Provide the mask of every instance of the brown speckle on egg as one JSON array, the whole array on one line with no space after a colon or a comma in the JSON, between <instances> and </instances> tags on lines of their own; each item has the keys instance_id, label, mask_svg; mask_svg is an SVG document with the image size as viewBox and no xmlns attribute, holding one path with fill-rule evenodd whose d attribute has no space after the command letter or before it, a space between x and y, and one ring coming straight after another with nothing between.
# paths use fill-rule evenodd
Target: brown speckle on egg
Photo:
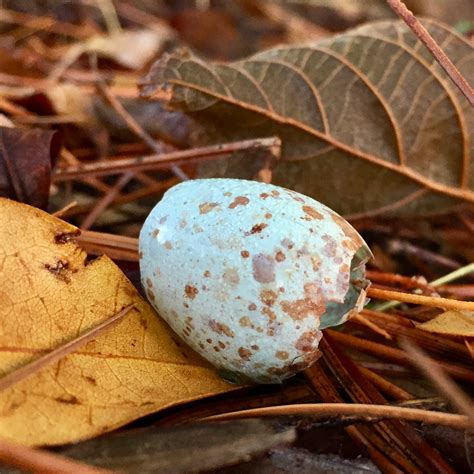
<instances>
[{"instance_id":1,"label":"brown speckle on egg","mask_svg":"<svg viewBox=\"0 0 474 474\"><path fill-rule=\"evenodd\" d=\"M194 299L199 292L198 289L194 286L190 284L188 284L185 286L184 293L185 291L185 296L190 299Z\"/></svg>"},{"instance_id":2,"label":"brown speckle on egg","mask_svg":"<svg viewBox=\"0 0 474 474\"><path fill-rule=\"evenodd\" d=\"M287 360L289 357L289 353L285 351L277 351L275 355L278 359L283 360Z\"/></svg>"},{"instance_id":3,"label":"brown speckle on egg","mask_svg":"<svg viewBox=\"0 0 474 474\"><path fill-rule=\"evenodd\" d=\"M325 218L324 217L320 212L316 211L313 207L307 205L303 205L305 206L302 206L302 210L304 211L305 215L302 219L311 220L322 220Z\"/></svg>"},{"instance_id":4,"label":"brown speckle on egg","mask_svg":"<svg viewBox=\"0 0 474 474\"><path fill-rule=\"evenodd\" d=\"M263 223L259 223L254 225L253 226L249 232L245 232L245 236L253 235L262 232L262 230L269 226L268 225L268 224Z\"/></svg>"},{"instance_id":5,"label":"brown speckle on egg","mask_svg":"<svg viewBox=\"0 0 474 474\"><path fill-rule=\"evenodd\" d=\"M285 254L281 251L277 251L275 255L275 259L277 262L281 262L285 260L286 258Z\"/></svg>"},{"instance_id":6,"label":"brown speckle on egg","mask_svg":"<svg viewBox=\"0 0 474 474\"><path fill-rule=\"evenodd\" d=\"M258 308L257 307L255 303L250 303L248 307L248 310L250 311L254 311Z\"/></svg>"},{"instance_id":7,"label":"brown speckle on egg","mask_svg":"<svg viewBox=\"0 0 474 474\"><path fill-rule=\"evenodd\" d=\"M264 304L268 306L272 306L275 302L278 297L278 295L272 290L262 290L260 293L260 299Z\"/></svg>"},{"instance_id":8,"label":"brown speckle on egg","mask_svg":"<svg viewBox=\"0 0 474 474\"><path fill-rule=\"evenodd\" d=\"M306 318L311 315L312 315L318 318L325 312L325 303L324 296L320 287L319 287L314 283L308 283L304 285L304 292L305 298L292 301L283 301L280 303L282 310L295 320L301 320Z\"/></svg>"},{"instance_id":9,"label":"brown speckle on egg","mask_svg":"<svg viewBox=\"0 0 474 474\"><path fill-rule=\"evenodd\" d=\"M152 290L148 288L146 292L149 299L153 301L155 300L155 296Z\"/></svg>"},{"instance_id":10,"label":"brown speckle on egg","mask_svg":"<svg viewBox=\"0 0 474 474\"><path fill-rule=\"evenodd\" d=\"M249 253L247 250L242 250L241 253L242 258L248 258L250 254Z\"/></svg>"},{"instance_id":11,"label":"brown speckle on egg","mask_svg":"<svg viewBox=\"0 0 474 474\"><path fill-rule=\"evenodd\" d=\"M253 276L256 281L262 283L272 283L275 279L275 263L273 258L269 255L263 254L261 253L256 255L252 258Z\"/></svg>"},{"instance_id":12,"label":"brown speckle on egg","mask_svg":"<svg viewBox=\"0 0 474 474\"><path fill-rule=\"evenodd\" d=\"M205 214L211 211L219 205L218 203L214 202L206 202L199 205L199 210L200 214Z\"/></svg>"},{"instance_id":13,"label":"brown speckle on egg","mask_svg":"<svg viewBox=\"0 0 474 474\"><path fill-rule=\"evenodd\" d=\"M247 197L243 196L237 196L232 203L228 206L230 209L234 209L238 206L244 206L248 204L249 203L249 199Z\"/></svg>"},{"instance_id":14,"label":"brown speckle on egg","mask_svg":"<svg viewBox=\"0 0 474 474\"><path fill-rule=\"evenodd\" d=\"M173 248L173 246L171 242L170 241L166 241L164 244L164 247L168 250L172 250Z\"/></svg>"},{"instance_id":15,"label":"brown speckle on egg","mask_svg":"<svg viewBox=\"0 0 474 474\"><path fill-rule=\"evenodd\" d=\"M228 337L233 338L235 334L234 333L227 325L216 321L214 319L210 319L212 320L209 320L209 325L210 329L220 335L225 335Z\"/></svg>"},{"instance_id":16,"label":"brown speckle on egg","mask_svg":"<svg viewBox=\"0 0 474 474\"><path fill-rule=\"evenodd\" d=\"M242 360L248 361L250 358L252 354L251 351L243 347L241 347L238 349L238 353Z\"/></svg>"},{"instance_id":17,"label":"brown speckle on egg","mask_svg":"<svg viewBox=\"0 0 474 474\"><path fill-rule=\"evenodd\" d=\"M307 331L302 334L298 339L295 344L295 348L303 352L310 352L317 348L317 345L322 336L321 332L317 330L310 330L312 331Z\"/></svg>"}]
</instances>

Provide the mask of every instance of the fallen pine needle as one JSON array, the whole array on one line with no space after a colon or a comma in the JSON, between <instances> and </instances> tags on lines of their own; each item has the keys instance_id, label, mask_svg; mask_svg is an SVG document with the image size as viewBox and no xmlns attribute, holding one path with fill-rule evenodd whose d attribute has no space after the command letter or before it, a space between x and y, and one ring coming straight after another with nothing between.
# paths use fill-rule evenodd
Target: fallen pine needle
<instances>
[{"instance_id":1,"label":"fallen pine needle","mask_svg":"<svg viewBox=\"0 0 474 474\"><path fill-rule=\"evenodd\" d=\"M422 305L446 309L474 311L474 302L470 302L438 297L433 297L388 290L386 290L375 288L369 288L366 294L370 297L385 300L396 300L402 302Z\"/></svg>"},{"instance_id":2,"label":"fallen pine needle","mask_svg":"<svg viewBox=\"0 0 474 474\"><path fill-rule=\"evenodd\" d=\"M24 472L47 474L105 474L112 473L112 471L84 464L79 462L51 452L35 449L17 444L5 439L0 439L0 461L5 464L19 469Z\"/></svg>"},{"instance_id":3,"label":"fallen pine needle","mask_svg":"<svg viewBox=\"0 0 474 474\"><path fill-rule=\"evenodd\" d=\"M122 320L125 315L135 306L133 304L126 307L111 317L94 327L85 332L76 338L64 344L33 361L11 372L0 379L0 391L7 389L19 382L35 374L46 366L58 361L100 335L108 329Z\"/></svg>"},{"instance_id":4,"label":"fallen pine needle","mask_svg":"<svg viewBox=\"0 0 474 474\"><path fill-rule=\"evenodd\" d=\"M306 404L284 405L251 409L220 414L202 418L202 420L209 421L269 416L300 415L311 415L321 417L331 415L352 415L361 416L361 419L384 418L392 418L422 422L429 424L436 424L464 430L472 427L469 418L463 415L444 413L413 408L407 408L396 406L365 404L327 403L320 403L318 404Z\"/></svg>"}]
</instances>

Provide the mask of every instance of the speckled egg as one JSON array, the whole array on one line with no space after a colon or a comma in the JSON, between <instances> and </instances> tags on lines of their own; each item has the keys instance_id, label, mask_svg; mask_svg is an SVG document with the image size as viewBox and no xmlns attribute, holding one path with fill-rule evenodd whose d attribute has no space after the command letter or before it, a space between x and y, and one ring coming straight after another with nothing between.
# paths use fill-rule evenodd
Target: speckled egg
<instances>
[{"instance_id":1,"label":"speckled egg","mask_svg":"<svg viewBox=\"0 0 474 474\"><path fill-rule=\"evenodd\" d=\"M318 344L322 336L321 329L342 323L363 306L368 282L364 279L365 263L371 254L363 239L344 219L322 204L301 194L269 184L233 179L203 179L184 182L170 189L152 211L144 223L139 239L141 279L150 303L184 341L233 380L251 380L263 383L278 382L309 366L319 357Z\"/></svg>"}]
</instances>

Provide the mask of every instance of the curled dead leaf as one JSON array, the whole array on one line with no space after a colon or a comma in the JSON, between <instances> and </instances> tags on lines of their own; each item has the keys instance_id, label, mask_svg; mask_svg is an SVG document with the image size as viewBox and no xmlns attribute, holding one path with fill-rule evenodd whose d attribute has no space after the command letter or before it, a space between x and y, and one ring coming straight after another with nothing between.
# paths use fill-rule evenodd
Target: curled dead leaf
<instances>
[{"instance_id":1,"label":"curled dead leaf","mask_svg":"<svg viewBox=\"0 0 474 474\"><path fill-rule=\"evenodd\" d=\"M9 126L4 127L0 126L0 196L8 197L41 208L45 208L48 202L51 179L51 170L59 153L61 144L60 136L57 132L38 129L13 128Z\"/></svg>"},{"instance_id":2,"label":"curled dead leaf","mask_svg":"<svg viewBox=\"0 0 474 474\"><path fill-rule=\"evenodd\" d=\"M126 319L105 334L88 343L79 350L23 381L0 393L0 436L28 445L54 445L85 439L116 428L134 419L172 405L222 392L232 388L220 379L204 361L174 339L170 330L157 316L115 264L105 256L89 261L86 254L75 241L79 229L37 209L6 199L0 199L0 302L0 370L5 375L44 353L75 337L131 304L135 305Z\"/></svg>"},{"instance_id":3,"label":"curled dead leaf","mask_svg":"<svg viewBox=\"0 0 474 474\"><path fill-rule=\"evenodd\" d=\"M451 311L446 311L432 319L431 320L417 325L417 328L430 332L455 336L474 337L474 312L470 311L449 310Z\"/></svg>"}]
</instances>

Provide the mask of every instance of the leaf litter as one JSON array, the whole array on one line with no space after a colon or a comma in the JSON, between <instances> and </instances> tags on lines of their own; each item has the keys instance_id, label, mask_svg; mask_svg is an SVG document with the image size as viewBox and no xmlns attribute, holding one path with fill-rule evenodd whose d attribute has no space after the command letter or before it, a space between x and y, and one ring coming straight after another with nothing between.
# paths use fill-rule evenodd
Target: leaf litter
<instances>
[{"instance_id":1,"label":"leaf litter","mask_svg":"<svg viewBox=\"0 0 474 474\"><path fill-rule=\"evenodd\" d=\"M403 22L387 20L388 5L379 2L375 8L355 2L313 2L307 5L255 1L193 7L134 4L125 0L96 8L36 6L27 13L13 0L1 5L0 110L3 125L22 138L2 148L16 168L16 182L2 169L4 195L59 213L63 219L85 229L79 237L77 227L28 207L2 200L2 208L16 209L0 220L2 251L9 245L0 276L2 345L27 351L5 351L1 369L18 382L0 393L5 404L0 419L0 433L27 444L46 445L96 437L77 445L78 460L96 465L90 446L101 446L101 465L112 467L115 434L104 433L136 419L120 433L141 446L155 435L169 444L178 431L185 441L195 430L209 429L198 450L218 455L213 466L225 472L288 470L360 469L352 459L361 454L373 461L362 469L371 471L448 472L469 468L468 438L461 431L430 424L443 435L432 436L424 424L366 417L380 406L400 419L407 415L406 407L420 409L428 424L445 418L461 425L467 420L454 414L443 399L425 399L441 393L449 395L472 386L472 334L464 323L472 293L472 238L474 215L469 203L472 193L471 138L472 112L463 96ZM302 375L275 387L237 387L228 385L172 335L140 297L136 236L148 211L164 191L179 181L173 170L178 167L190 178L212 175L259 179L309 193L349 216L378 256L371 264L372 297L399 301L373 304L338 331L326 331L322 358ZM345 404L323 419L298 414L298 436L292 447L277 447L280 431L263 419L242 429L221 430L246 448L250 460L230 468L218 442L219 424L202 425L199 419L253 408L255 418L275 406L286 427L301 404L310 404L316 411L339 401ZM430 33L468 80L473 57L464 37L439 21L422 20ZM9 459L0 438L0 461L35 471L64 466L54 452L13 445ZM66 346L109 320L131 302L136 305L118 324L70 354ZM423 3L415 11L454 25L463 17L462 0L449 10ZM451 392L435 389L414 371L412 358L428 376L433 365L457 383ZM170 86L148 101L138 97L136 85L156 58L153 87ZM53 155L32 136L61 133L63 147ZM423 350L431 362L400 349L403 337ZM35 365L56 350L67 356L36 372ZM148 46L137 52L136 35L148 31ZM130 473L141 463L130 445ZM175 45L194 48L194 53L175 53L170 48ZM195 458L189 447L179 456L184 464ZM363 410L366 416L342 415L343 410ZM350 30L366 19L386 20ZM301 47L294 42L310 37L316 41ZM162 362L180 361L166 373ZM158 461L174 462L165 449ZM51 240L57 227L64 230L56 243ZM447 211L446 216L409 218ZM85 384L84 374L103 384ZM73 456L73 448L60 448L65 456ZM98 56L97 69L88 59ZM447 300L452 310L441 311ZM29 377L19 381L22 369ZM234 92L240 102L230 103ZM140 326L140 313L148 327ZM76 465L85 472L94 468ZM145 349L133 339L145 341Z\"/></svg>"}]
</instances>

